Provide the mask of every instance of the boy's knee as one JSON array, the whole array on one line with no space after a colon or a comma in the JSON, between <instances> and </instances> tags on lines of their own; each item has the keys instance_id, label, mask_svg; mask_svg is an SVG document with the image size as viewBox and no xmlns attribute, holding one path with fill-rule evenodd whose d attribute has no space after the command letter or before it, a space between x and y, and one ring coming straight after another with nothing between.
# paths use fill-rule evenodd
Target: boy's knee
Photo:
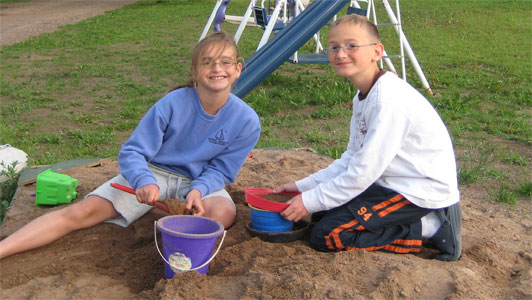
<instances>
[{"instance_id":1,"label":"boy's knee","mask_svg":"<svg viewBox=\"0 0 532 300\"><path fill-rule=\"evenodd\" d=\"M329 229L325 227L323 222L320 222L316 223L311 232L310 237L310 242L315 249L319 251L334 251L337 249L332 248L331 249L332 245L328 245L327 240L330 233Z\"/></svg>"}]
</instances>

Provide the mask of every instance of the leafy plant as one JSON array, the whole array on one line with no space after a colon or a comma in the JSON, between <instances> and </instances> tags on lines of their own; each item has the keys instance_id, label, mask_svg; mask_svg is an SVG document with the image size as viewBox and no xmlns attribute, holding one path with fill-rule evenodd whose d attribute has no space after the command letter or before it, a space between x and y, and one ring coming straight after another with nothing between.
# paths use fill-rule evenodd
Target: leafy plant
<instances>
[{"instance_id":1,"label":"leafy plant","mask_svg":"<svg viewBox=\"0 0 532 300\"><path fill-rule=\"evenodd\" d=\"M0 176L5 176L6 180L0 183L0 223L2 222L5 216L7 209L9 206L16 191L19 174L14 171L19 161L13 161L10 165L6 165L3 161L0 164L2 168L0 172Z\"/></svg>"}]
</instances>

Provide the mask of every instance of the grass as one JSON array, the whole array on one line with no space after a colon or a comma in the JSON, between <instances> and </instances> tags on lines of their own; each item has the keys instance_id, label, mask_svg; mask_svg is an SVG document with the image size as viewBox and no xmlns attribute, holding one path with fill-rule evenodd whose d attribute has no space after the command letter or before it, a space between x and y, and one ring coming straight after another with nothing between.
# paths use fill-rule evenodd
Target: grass
<instances>
[{"instance_id":1,"label":"grass","mask_svg":"<svg viewBox=\"0 0 532 300\"><path fill-rule=\"evenodd\" d=\"M213 1L185 0L144 0L128 6L17 44L0 48L1 69L0 86L0 144L8 143L28 153L28 165L43 165L71 159L102 157L115 158L120 148L147 109L171 87L186 80L189 64L190 49L196 43L213 6ZM425 93L447 124L457 151L460 183L464 185L484 183L494 186L492 198L507 199L499 202L512 203L508 190L518 199L530 199L530 169L532 138L532 55L529 42L532 31L530 17L531 1L461 0L446 1L430 0L411 0L401 2L403 29L436 96ZM348 141L351 100L357 90L348 81L335 75L331 68L325 65L297 65L285 63L244 98L260 115L263 131L257 147L274 147L283 148L308 147L337 159L344 150ZM247 27L239 43L241 54L245 59L254 52L262 33L259 28ZM392 29L383 27L381 31L388 54L398 53L397 39ZM227 8L227 15L243 15L249 0L233 0ZM408 63L408 82L421 89L421 83ZM222 29L234 34L238 25L222 24ZM386 18L384 12L380 18L382 24ZM304 49L312 49L314 44L310 43Z\"/></svg>"},{"instance_id":2,"label":"grass","mask_svg":"<svg viewBox=\"0 0 532 300\"><path fill-rule=\"evenodd\" d=\"M490 198L494 201L507 204L514 205L516 201L516 194L507 187L506 184L501 184L498 188L494 189L492 189L489 193Z\"/></svg>"}]
</instances>

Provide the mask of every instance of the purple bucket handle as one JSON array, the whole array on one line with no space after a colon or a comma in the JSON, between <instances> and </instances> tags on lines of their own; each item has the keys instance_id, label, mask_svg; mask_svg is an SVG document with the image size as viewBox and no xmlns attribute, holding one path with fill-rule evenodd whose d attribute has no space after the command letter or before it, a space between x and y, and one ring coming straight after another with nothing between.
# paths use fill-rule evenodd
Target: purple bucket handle
<instances>
[{"instance_id":1,"label":"purple bucket handle","mask_svg":"<svg viewBox=\"0 0 532 300\"><path fill-rule=\"evenodd\" d=\"M213 31L216 32L222 31L221 30L221 23L223 23L225 19L225 13L227 6L231 0L224 0L221 5L218 9L214 19Z\"/></svg>"},{"instance_id":2,"label":"purple bucket handle","mask_svg":"<svg viewBox=\"0 0 532 300\"><path fill-rule=\"evenodd\" d=\"M214 258L218 253L221 248L222 245L226 235L227 230L224 230L222 238L218 247L214 254L204 263L201 265L194 268L187 269L183 269L171 264L171 263L166 260L160 249L158 245L157 234L157 221L154 221L154 232L155 244L158 252L161 257L165 262L169 266L174 269L178 270L180 272L179 273L184 272L186 272L198 270L209 264ZM178 273L177 271L173 273Z\"/></svg>"}]
</instances>

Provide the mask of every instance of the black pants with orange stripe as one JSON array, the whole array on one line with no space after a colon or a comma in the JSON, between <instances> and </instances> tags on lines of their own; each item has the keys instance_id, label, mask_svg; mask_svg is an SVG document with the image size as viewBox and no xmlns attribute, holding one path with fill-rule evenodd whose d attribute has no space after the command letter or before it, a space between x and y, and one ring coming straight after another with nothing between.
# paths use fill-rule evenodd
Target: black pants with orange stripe
<instances>
[{"instance_id":1,"label":"black pants with orange stripe","mask_svg":"<svg viewBox=\"0 0 532 300\"><path fill-rule=\"evenodd\" d=\"M334 251L362 249L368 251L373 251L377 250L396 253L419 253L422 247L421 230L421 218L433 210L416 206L399 193L378 185L374 184L361 194L342 206L317 214L322 216L313 229L311 235L311 243L320 251Z\"/></svg>"}]
</instances>

